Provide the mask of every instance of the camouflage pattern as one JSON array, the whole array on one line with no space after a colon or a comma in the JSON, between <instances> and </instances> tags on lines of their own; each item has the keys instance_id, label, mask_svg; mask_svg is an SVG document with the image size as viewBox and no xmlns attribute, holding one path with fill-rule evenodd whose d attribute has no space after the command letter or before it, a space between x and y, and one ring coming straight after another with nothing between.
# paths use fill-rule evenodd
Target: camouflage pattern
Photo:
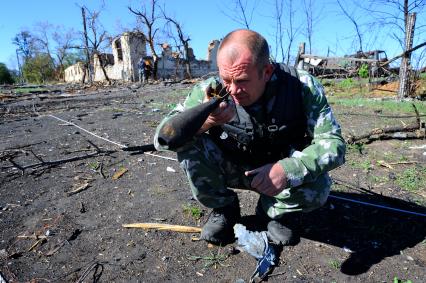
<instances>
[{"instance_id":1,"label":"camouflage pattern","mask_svg":"<svg viewBox=\"0 0 426 283\"><path fill-rule=\"evenodd\" d=\"M327 102L323 87L316 79L305 71L298 70L300 78L303 84L303 101L308 121L308 134L313 138L312 143L302 151L293 150L289 157L277 161L287 174L287 187L279 194L273 197L260 194L260 203L265 212L272 218L280 218L286 213L296 211L310 211L323 205L326 201L330 190L331 182L327 172L339 166L344 163L345 143L341 135L341 130L333 115L332 111ZM253 169L246 165L236 164L229 160L216 145L212 142L207 133L196 137L177 151L178 158L188 178L193 195L200 203L207 207L214 208L226 206L237 196L231 188L255 190L250 186L251 178L244 175L245 171ZM217 78L211 78L195 85L183 104L178 106L160 123L153 141L158 150L167 150L165 146L160 146L157 140L159 130L166 119L179 112L202 103L205 96L206 90L209 86L213 87L221 81ZM274 74L270 80L278 79Z\"/></svg>"}]
</instances>

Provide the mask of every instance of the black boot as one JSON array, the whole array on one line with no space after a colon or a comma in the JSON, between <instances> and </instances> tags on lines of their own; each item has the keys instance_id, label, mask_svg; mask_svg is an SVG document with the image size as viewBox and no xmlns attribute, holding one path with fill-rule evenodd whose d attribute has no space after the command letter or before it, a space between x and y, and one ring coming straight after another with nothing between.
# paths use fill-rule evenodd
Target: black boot
<instances>
[{"instance_id":1,"label":"black boot","mask_svg":"<svg viewBox=\"0 0 426 283\"><path fill-rule=\"evenodd\" d=\"M295 241L296 237L294 235L293 231L290 227L286 226L279 220L270 220L267 226L267 235L269 240L278 245L283 245L283 246L295 244L296 240Z\"/></svg>"},{"instance_id":2,"label":"black boot","mask_svg":"<svg viewBox=\"0 0 426 283\"><path fill-rule=\"evenodd\" d=\"M235 225L240 218L240 209L239 205L238 198L235 198L235 201L225 207L213 209L209 216L209 217L202 229L201 236L200 238L207 241L216 244L221 245L227 244L233 242L234 238L233 226Z\"/></svg>"},{"instance_id":3,"label":"black boot","mask_svg":"<svg viewBox=\"0 0 426 283\"><path fill-rule=\"evenodd\" d=\"M256 208L256 215L259 219L263 225L267 224L267 233L268 239L274 243L274 244L286 246L287 245L293 245L297 243L298 239L293 231L289 226L284 223L284 219L277 219L275 220L270 218L266 213L261 206L260 201L259 201Z\"/></svg>"}]
</instances>

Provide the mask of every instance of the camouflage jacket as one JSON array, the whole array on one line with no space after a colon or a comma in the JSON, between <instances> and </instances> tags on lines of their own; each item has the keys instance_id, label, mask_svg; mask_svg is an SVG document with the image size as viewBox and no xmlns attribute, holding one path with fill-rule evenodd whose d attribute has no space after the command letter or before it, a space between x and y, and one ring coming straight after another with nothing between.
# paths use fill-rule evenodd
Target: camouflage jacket
<instances>
[{"instance_id":1,"label":"camouflage jacket","mask_svg":"<svg viewBox=\"0 0 426 283\"><path fill-rule=\"evenodd\" d=\"M307 134L313 138L311 144L301 151L295 151L288 157L278 161L283 168L287 175L288 187L295 187L305 183L314 181L319 175L329 171L339 166L344 163L345 147L345 143L341 133L341 129L334 116L326 98L324 89L317 79L312 76L307 72L302 70L298 70L300 80L303 84L302 89L302 94L304 107L308 122L307 129ZM157 140L159 130L167 119L179 112L202 103L205 96L206 90L209 86L215 87L220 81L219 78L210 78L195 85L187 97L183 104L180 104L165 117L157 128L154 140L155 147L159 150L167 150L165 146L160 146ZM273 74L271 81L278 79ZM192 143L188 143L184 148L178 150L182 150Z\"/></svg>"}]
</instances>

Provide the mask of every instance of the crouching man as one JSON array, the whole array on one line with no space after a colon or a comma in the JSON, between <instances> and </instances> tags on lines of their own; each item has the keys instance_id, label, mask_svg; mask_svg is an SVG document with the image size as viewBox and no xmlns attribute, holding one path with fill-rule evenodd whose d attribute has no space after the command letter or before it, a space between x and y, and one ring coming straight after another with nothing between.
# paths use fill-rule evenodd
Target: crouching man
<instances>
[{"instance_id":1,"label":"crouching man","mask_svg":"<svg viewBox=\"0 0 426 283\"><path fill-rule=\"evenodd\" d=\"M323 88L317 80L304 71L297 70L270 61L268 43L260 34L250 30L236 30L225 36L219 47L217 58L219 77L208 79L196 85L185 100L183 107L178 107L165 117L158 127L154 142L157 150L168 150L167 146L161 145L158 140L158 134L165 121L177 113L200 104L212 94L224 88L230 93L229 99L221 102L218 108L208 116L198 133L192 140L176 150L179 161L186 174L195 199L212 211L202 230L201 239L218 244L227 243L233 239L233 226L240 218L239 200L232 188L246 189L256 191L259 195L256 213L265 223L269 239L277 244L287 245L293 242L293 232L284 222L293 212L309 212L323 205L326 201L330 191L331 181L327 172L344 163L345 145L340 129L327 102Z\"/></svg>"}]
</instances>

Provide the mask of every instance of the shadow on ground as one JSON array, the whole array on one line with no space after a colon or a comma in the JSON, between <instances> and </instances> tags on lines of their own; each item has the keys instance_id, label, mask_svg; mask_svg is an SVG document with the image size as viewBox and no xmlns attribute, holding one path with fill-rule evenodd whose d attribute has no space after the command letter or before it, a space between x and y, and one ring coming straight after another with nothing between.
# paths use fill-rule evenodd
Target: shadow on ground
<instances>
[{"instance_id":1,"label":"shadow on ground","mask_svg":"<svg viewBox=\"0 0 426 283\"><path fill-rule=\"evenodd\" d=\"M328 203L320 209L309 213L289 215L285 221L288 226L295 230L300 237L336 246L341 248L345 247L353 251L348 259L341 264L341 272L348 275L358 275L366 272L375 264L387 257L399 254L402 250L412 247L425 240L426 234L426 217L353 203L335 198L329 198ZM426 208L406 201L375 194L364 194L333 192L333 196L366 202L422 214L426 214ZM253 217L248 215L242 222L252 229Z\"/></svg>"}]
</instances>

